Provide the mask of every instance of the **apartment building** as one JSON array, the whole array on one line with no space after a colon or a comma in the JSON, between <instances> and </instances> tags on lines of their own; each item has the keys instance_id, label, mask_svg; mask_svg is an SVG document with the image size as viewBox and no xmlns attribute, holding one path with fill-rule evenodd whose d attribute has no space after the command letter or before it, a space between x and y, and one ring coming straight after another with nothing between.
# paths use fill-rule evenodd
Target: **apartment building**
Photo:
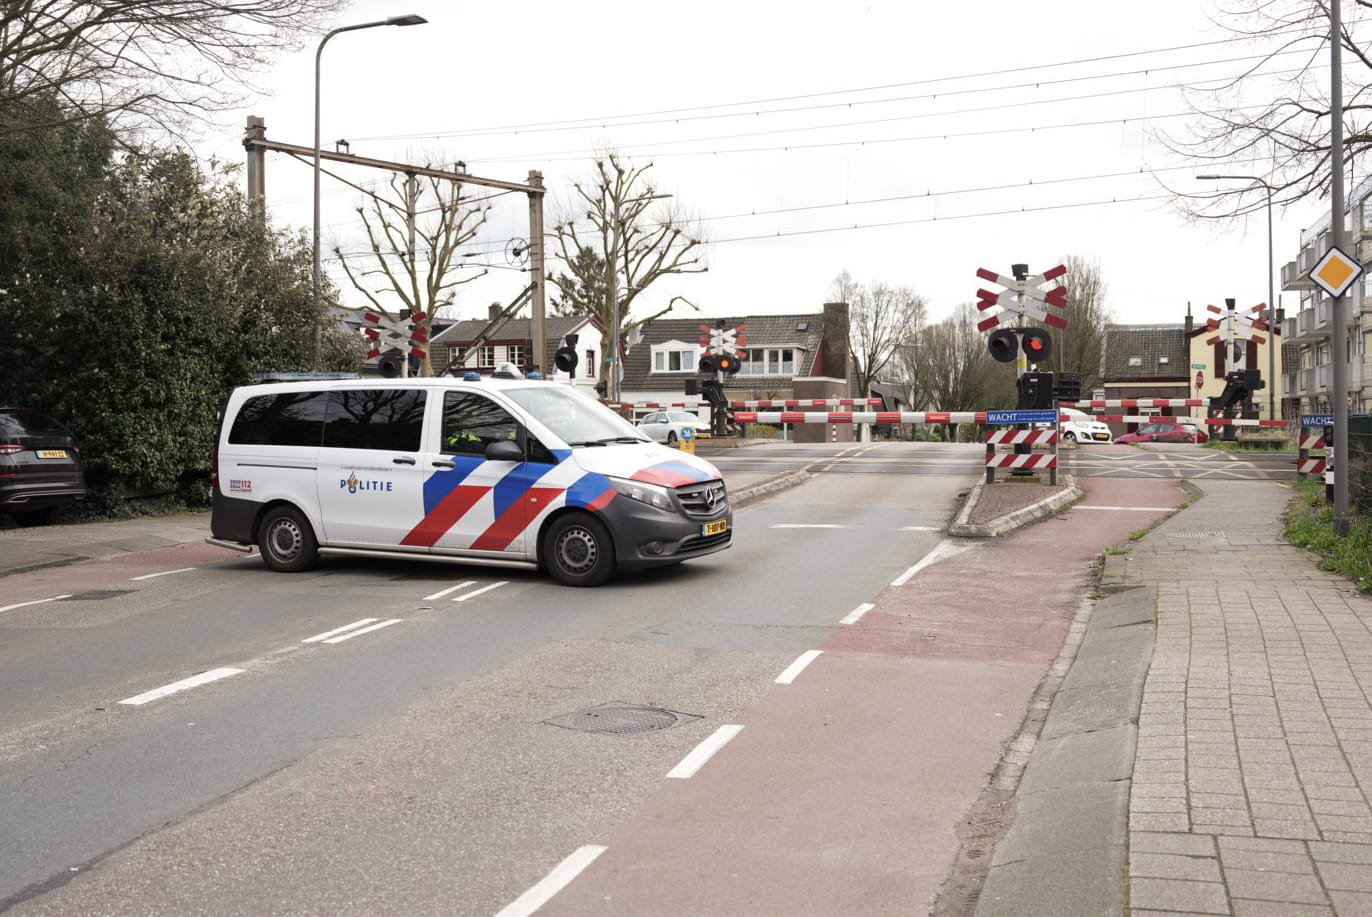
<instances>
[{"instance_id":1,"label":"apartment building","mask_svg":"<svg viewBox=\"0 0 1372 917\"><path fill-rule=\"evenodd\" d=\"M1348 335L1343 354L1332 353L1332 300L1307 277L1333 241L1329 214L1301 234L1298 258L1284 265L1281 272L1282 291L1299 293L1299 307L1293 319L1288 309L1286 337L1295 350L1295 361L1286 371L1287 390L1301 413L1331 413L1333 402L1332 380L1334 358L1347 361L1347 396L1350 413L1364 413L1372 409L1372 366L1368 366L1372 331L1372 291L1365 273L1344 297ZM1372 264L1372 176L1361 181L1348 196L1347 213L1346 253L1358 259L1365 267Z\"/></svg>"}]
</instances>

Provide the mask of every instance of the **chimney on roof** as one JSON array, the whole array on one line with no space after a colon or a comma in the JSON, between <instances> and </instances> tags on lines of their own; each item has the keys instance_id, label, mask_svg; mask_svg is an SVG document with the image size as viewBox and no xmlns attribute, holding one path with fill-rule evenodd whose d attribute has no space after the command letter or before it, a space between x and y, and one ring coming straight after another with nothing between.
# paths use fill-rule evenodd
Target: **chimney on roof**
<instances>
[{"instance_id":1,"label":"chimney on roof","mask_svg":"<svg viewBox=\"0 0 1372 917\"><path fill-rule=\"evenodd\" d=\"M503 305L499 302L490 303L488 314L488 320L493 321L497 319L503 310Z\"/></svg>"},{"instance_id":2,"label":"chimney on roof","mask_svg":"<svg viewBox=\"0 0 1372 917\"><path fill-rule=\"evenodd\" d=\"M825 376L847 380L850 373L850 351L849 306L844 302L823 304L824 335L822 348L823 352L822 357Z\"/></svg>"}]
</instances>

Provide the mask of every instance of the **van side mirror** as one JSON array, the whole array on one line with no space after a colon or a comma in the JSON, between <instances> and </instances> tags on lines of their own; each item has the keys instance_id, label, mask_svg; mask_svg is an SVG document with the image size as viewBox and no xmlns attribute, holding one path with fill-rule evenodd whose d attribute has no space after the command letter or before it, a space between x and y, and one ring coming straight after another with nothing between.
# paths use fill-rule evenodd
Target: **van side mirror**
<instances>
[{"instance_id":1,"label":"van side mirror","mask_svg":"<svg viewBox=\"0 0 1372 917\"><path fill-rule=\"evenodd\" d=\"M487 445L484 455L487 460L496 461L511 461L516 462L523 461L524 457L523 449L514 440L500 440Z\"/></svg>"}]
</instances>

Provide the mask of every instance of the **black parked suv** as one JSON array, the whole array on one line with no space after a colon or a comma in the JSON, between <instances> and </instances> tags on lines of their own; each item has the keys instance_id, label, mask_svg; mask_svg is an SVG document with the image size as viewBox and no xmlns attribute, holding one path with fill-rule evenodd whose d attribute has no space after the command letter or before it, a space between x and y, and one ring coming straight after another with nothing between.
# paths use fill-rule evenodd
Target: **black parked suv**
<instances>
[{"instance_id":1,"label":"black parked suv","mask_svg":"<svg viewBox=\"0 0 1372 917\"><path fill-rule=\"evenodd\" d=\"M48 416L29 409L0 407L0 513L8 513L24 524L49 521L58 508L86 496L84 468L75 438L69 430Z\"/></svg>"}]
</instances>

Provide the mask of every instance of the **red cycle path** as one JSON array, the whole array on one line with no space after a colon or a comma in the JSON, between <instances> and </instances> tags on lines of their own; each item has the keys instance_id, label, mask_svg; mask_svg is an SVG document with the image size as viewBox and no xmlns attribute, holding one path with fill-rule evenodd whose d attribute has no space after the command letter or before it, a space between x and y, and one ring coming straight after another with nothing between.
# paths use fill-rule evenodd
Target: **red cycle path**
<instances>
[{"instance_id":1,"label":"red cycle path","mask_svg":"<svg viewBox=\"0 0 1372 917\"><path fill-rule=\"evenodd\" d=\"M959 848L957 832L1021 724L1033 694L1061 647L1064 636L1089 588L1089 564L1103 549L1156 522L1164 512L1076 509L1003 538L980 542L921 571L905 585L886 587L857 625L835 627L818 657L789 685L777 685L739 720L745 729L688 780L670 780L609 838L586 838L609 849L538 912L547 915L925 914L951 870ZM1086 506L1176 507L1185 497L1175 481L1084 479Z\"/></svg>"}]
</instances>

